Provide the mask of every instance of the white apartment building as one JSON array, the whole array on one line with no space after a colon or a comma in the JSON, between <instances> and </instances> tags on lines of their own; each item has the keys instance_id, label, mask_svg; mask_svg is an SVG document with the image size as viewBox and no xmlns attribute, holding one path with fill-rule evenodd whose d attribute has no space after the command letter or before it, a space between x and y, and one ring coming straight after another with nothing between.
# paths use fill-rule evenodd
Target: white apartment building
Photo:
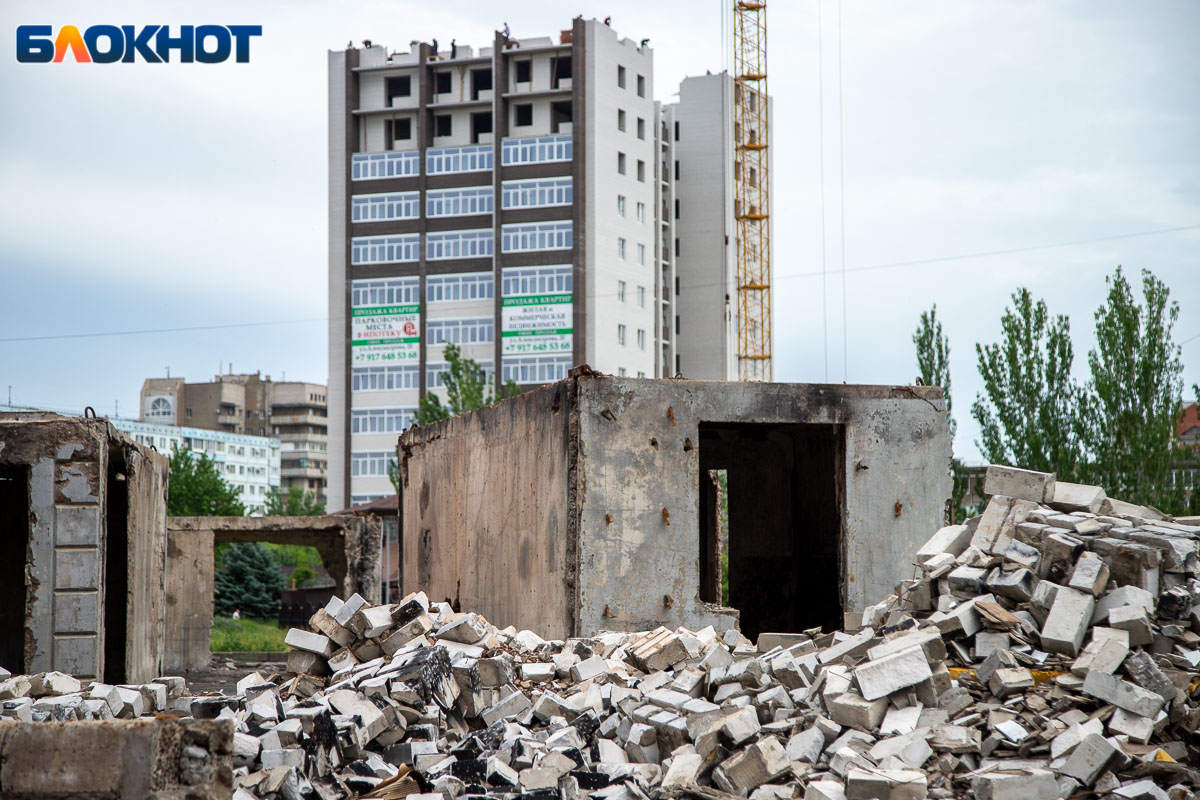
<instances>
[{"instance_id":1,"label":"white apartment building","mask_svg":"<svg viewBox=\"0 0 1200 800\"><path fill-rule=\"evenodd\" d=\"M117 428L127 433L137 442L167 455L177 448L197 454L206 453L217 465L225 481L239 491L240 499L249 514L262 514L265 510L266 495L271 488L280 489L280 439L125 419L110 418L110 422Z\"/></svg>"},{"instance_id":2,"label":"white apartment building","mask_svg":"<svg viewBox=\"0 0 1200 800\"><path fill-rule=\"evenodd\" d=\"M507 40L499 33L489 47L434 51L425 43L397 53L379 44L329 52L329 508L334 509L395 493L388 474L399 432L409 425L423 392L440 393L445 344L453 342L490 372L528 387L563 378L572 366L586 363L601 371L634 377L671 376L681 369L676 355L675 260L680 244L674 228L674 114L653 101L653 52L597 21L578 18L557 36Z\"/></svg>"}]
</instances>

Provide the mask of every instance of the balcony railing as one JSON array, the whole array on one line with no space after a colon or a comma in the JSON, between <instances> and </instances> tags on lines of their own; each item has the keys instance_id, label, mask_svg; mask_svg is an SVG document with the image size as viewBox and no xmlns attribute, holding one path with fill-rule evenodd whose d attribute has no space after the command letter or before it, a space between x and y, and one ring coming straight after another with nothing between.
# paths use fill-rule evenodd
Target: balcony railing
<instances>
[{"instance_id":1,"label":"balcony railing","mask_svg":"<svg viewBox=\"0 0 1200 800\"><path fill-rule=\"evenodd\" d=\"M472 145L460 147L432 148L426 151L426 174L446 174L485 171L493 168L493 147L489 145Z\"/></svg>"}]
</instances>

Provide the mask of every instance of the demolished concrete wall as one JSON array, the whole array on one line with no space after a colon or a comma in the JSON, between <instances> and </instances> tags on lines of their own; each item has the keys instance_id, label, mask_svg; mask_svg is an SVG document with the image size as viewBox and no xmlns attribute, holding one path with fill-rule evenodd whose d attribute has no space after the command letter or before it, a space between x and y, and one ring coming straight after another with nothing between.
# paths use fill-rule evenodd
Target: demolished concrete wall
<instances>
[{"instance_id":1,"label":"demolished concrete wall","mask_svg":"<svg viewBox=\"0 0 1200 800\"><path fill-rule=\"evenodd\" d=\"M213 615L214 564L213 546L226 542L267 542L316 547L326 569L337 585L337 591L347 596L357 593L372 602L380 602L382 581L381 542L381 519L375 516L324 515L304 517L170 517L166 520L169 548L167 559L167 629L165 668L169 671L189 671L208 668L210 657L210 640Z\"/></svg>"},{"instance_id":2,"label":"demolished concrete wall","mask_svg":"<svg viewBox=\"0 0 1200 800\"><path fill-rule=\"evenodd\" d=\"M7 666L15 671L59 670L81 676L126 681L145 680L160 673L165 620L163 598L167 459L132 442L103 419L66 417L38 412L0 414L0 491L4 492L3 556L0 560L0 604L5 610L0 648Z\"/></svg>"},{"instance_id":3,"label":"demolished concrete wall","mask_svg":"<svg viewBox=\"0 0 1200 800\"><path fill-rule=\"evenodd\" d=\"M626 379L580 373L560 382L460 417L409 430L400 439L403 591L421 590L477 609L499 626L520 621L556 637L669 625L730 627L738 609L755 630L838 626L844 611L860 610L911 574L910 556L931 527L941 526L950 492L948 424L940 388L741 383ZM718 550L714 549L702 483L717 468L729 473L731 606L720 607ZM771 603L786 606L786 614L775 615Z\"/></svg>"}]
</instances>

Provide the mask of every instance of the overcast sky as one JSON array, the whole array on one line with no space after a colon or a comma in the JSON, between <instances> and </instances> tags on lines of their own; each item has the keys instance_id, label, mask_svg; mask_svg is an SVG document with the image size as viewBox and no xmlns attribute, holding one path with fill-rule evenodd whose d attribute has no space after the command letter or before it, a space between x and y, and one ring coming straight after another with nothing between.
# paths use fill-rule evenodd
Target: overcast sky
<instances>
[{"instance_id":1,"label":"overcast sky","mask_svg":"<svg viewBox=\"0 0 1200 800\"><path fill-rule=\"evenodd\" d=\"M785 381L912 383L916 370L911 335L921 311L936 302L951 342L958 454L979 462L969 405L980 388L974 344L998 340L1000 314L1021 284L1072 320L1076 372L1082 379L1106 276L1120 263L1134 273L1147 267L1167 282L1182 308L1174 339L1182 345L1187 386L1200 379L1200 15L1196 2L990 2L873 0L843 4L838 49L838 1L771 3L769 73L774 103L775 377ZM0 343L0 400L70 409L134 415L143 378L170 374L206 381L224 364L281 378L326 381L326 50L368 38L401 50L413 39L483 45L507 21L515 36L554 35L577 14L611 19L620 34L649 41L655 52L654 96L668 102L683 76L722 68L721 2L511 2L500 17L495 2L104 2L5 1L0 8L0 98L0 338L271 322L259 327ZM247 65L16 64L15 26L37 24L262 24ZM822 276L822 149L824 153L825 280Z\"/></svg>"}]
</instances>

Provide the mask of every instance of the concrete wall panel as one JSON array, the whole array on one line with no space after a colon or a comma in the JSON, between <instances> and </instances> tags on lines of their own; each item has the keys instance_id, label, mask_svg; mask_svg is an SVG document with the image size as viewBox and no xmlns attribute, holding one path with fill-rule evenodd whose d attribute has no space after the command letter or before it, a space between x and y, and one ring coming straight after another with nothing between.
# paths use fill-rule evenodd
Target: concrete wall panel
<instances>
[{"instance_id":1,"label":"concrete wall panel","mask_svg":"<svg viewBox=\"0 0 1200 800\"><path fill-rule=\"evenodd\" d=\"M544 636L561 637L574 633L574 532L568 498L570 434L568 383L561 382L522 395L477 413L456 417L402 435L402 591L426 590L431 600L458 599L464 608L479 611L497 626L518 625Z\"/></svg>"}]
</instances>

